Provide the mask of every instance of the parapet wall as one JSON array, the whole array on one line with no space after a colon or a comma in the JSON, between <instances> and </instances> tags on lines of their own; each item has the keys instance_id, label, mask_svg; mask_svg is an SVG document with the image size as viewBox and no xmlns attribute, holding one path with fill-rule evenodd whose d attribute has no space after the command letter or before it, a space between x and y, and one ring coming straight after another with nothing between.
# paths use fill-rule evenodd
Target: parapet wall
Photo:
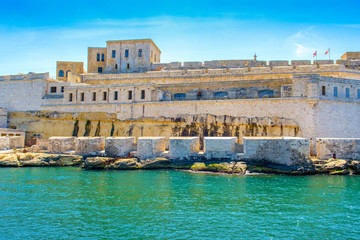
<instances>
[{"instance_id":1,"label":"parapet wall","mask_svg":"<svg viewBox=\"0 0 360 240\"><path fill-rule=\"evenodd\" d=\"M7 126L7 109L3 108L0 108L0 128L6 128Z\"/></svg>"},{"instance_id":2,"label":"parapet wall","mask_svg":"<svg viewBox=\"0 0 360 240\"><path fill-rule=\"evenodd\" d=\"M39 73L29 72L28 74L24 74L10 75L0 76L0 81L4 81L21 80L27 80L42 79L46 79L44 80L50 79L50 76L48 72L46 73Z\"/></svg>"}]
</instances>

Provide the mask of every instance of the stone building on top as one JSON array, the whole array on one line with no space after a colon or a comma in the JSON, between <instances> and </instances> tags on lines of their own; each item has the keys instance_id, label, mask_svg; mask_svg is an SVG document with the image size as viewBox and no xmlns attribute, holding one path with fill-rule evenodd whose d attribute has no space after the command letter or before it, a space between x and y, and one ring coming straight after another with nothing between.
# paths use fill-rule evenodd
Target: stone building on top
<instances>
[{"instance_id":1,"label":"stone building on top","mask_svg":"<svg viewBox=\"0 0 360 240\"><path fill-rule=\"evenodd\" d=\"M217 60L201 62L182 62L160 63L161 51L151 39L136 40L106 41L106 47L88 47L87 73L83 68L83 63L57 61L57 79L51 79L48 73L39 74L35 73L0 76L0 107L8 109L9 113L21 111L38 111L63 112L72 114L101 112L115 115L117 120L122 121L141 119L154 119L165 118L176 119L180 116L194 117L200 121L196 116L222 116L224 123L214 122L211 127L217 129L216 124L225 124L225 129L234 124L232 129L221 130L218 135L236 135L239 139L245 136L293 136L314 139L320 137L360 137L360 52L347 52L335 64L333 60L294 60L289 62L285 60L261 61L256 59L240 60ZM162 134L170 135L175 133L162 130ZM144 127L139 130L139 135L143 134ZM236 122L229 124L230 119ZM203 134L211 130L207 129Z\"/></svg>"}]
</instances>

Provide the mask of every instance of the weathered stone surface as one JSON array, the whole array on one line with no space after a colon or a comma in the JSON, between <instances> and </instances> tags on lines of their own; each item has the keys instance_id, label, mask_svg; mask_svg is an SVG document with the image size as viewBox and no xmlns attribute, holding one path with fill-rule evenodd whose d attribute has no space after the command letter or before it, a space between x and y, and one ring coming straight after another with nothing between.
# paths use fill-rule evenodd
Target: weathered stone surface
<instances>
[{"instance_id":1,"label":"weathered stone surface","mask_svg":"<svg viewBox=\"0 0 360 240\"><path fill-rule=\"evenodd\" d=\"M105 138L103 137L80 137L76 139L76 146L75 150L76 154L83 155L89 155L95 152L98 152L103 150L105 146Z\"/></svg>"},{"instance_id":2,"label":"weathered stone surface","mask_svg":"<svg viewBox=\"0 0 360 240\"><path fill-rule=\"evenodd\" d=\"M0 137L0 150L7 149L20 148L24 148L25 140L26 139L22 136L13 136L11 137Z\"/></svg>"},{"instance_id":3,"label":"weathered stone surface","mask_svg":"<svg viewBox=\"0 0 360 240\"><path fill-rule=\"evenodd\" d=\"M28 152L39 153L44 153L48 151L46 150L48 150L46 146L36 145L34 145L28 148L26 148L27 153Z\"/></svg>"},{"instance_id":4,"label":"weathered stone surface","mask_svg":"<svg viewBox=\"0 0 360 240\"><path fill-rule=\"evenodd\" d=\"M139 137L137 143L137 156L139 159L154 158L160 156L161 153L165 151L165 138L163 137Z\"/></svg>"},{"instance_id":5,"label":"weathered stone surface","mask_svg":"<svg viewBox=\"0 0 360 240\"><path fill-rule=\"evenodd\" d=\"M169 156L172 158L177 159L188 158L195 153L199 152L199 137L171 137L170 140Z\"/></svg>"},{"instance_id":6,"label":"weathered stone surface","mask_svg":"<svg viewBox=\"0 0 360 240\"><path fill-rule=\"evenodd\" d=\"M135 137L107 137L105 141L105 152L107 156L112 157L124 157L128 156L130 152L134 150L133 145L135 141Z\"/></svg>"},{"instance_id":7,"label":"weathered stone surface","mask_svg":"<svg viewBox=\"0 0 360 240\"><path fill-rule=\"evenodd\" d=\"M64 153L68 151L75 150L76 138L74 137L50 137L49 140L49 147L48 151L51 153Z\"/></svg>"},{"instance_id":8,"label":"weathered stone surface","mask_svg":"<svg viewBox=\"0 0 360 240\"><path fill-rule=\"evenodd\" d=\"M204 149L205 155L208 160L212 159L231 158L235 152L235 145L237 141L237 137L204 137Z\"/></svg>"},{"instance_id":9,"label":"weathered stone surface","mask_svg":"<svg viewBox=\"0 0 360 240\"><path fill-rule=\"evenodd\" d=\"M172 167L170 166L171 164L169 160L165 158L155 158L157 159L149 160L145 160L141 161L142 168L145 169L160 169L168 168Z\"/></svg>"},{"instance_id":10,"label":"weathered stone surface","mask_svg":"<svg viewBox=\"0 0 360 240\"><path fill-rule=\"evenodd\" d=\"M350 162L346 160L340 159L329 159L328 163L325 164L323 168L329 170L345 170L349 168L350 166Z\"/></svg>"},{"instance_id":11,"label":"weathered stone surface","mask_svg":"<svg viewBox=\"0 0 360 240\"><path fill-rule=\"evenodd\" d=\"M309 139L300 138L284 137L244 137L244 155L241 157L251 162L259 162L271 164L277 164L289 166L308 166L313 164L310 160L310 143Z\"/></svg>"},{"instance_id":12,"label":"weathered stone surface","mask_svg":"<svg viewBox=\"0 0 360 240\"><path fill-rule=\"evenodd\" d=\"M316 147L317 157L320 159L327 159L335 157L335 158L353 160L360 160L360 138L318 138L316 142Z\"/></svg>"},{"instance_id":13,"label":"weathered stone surface","mask_svg":"<svg viewBox=\"0 0 360 240\"><path fill-rule=\"evenodd\" d=\"M0 154L0 167L17 167L19 166L19 162L16 155L14 154Z\"/></svg>"},{"instance_id":14,"label":"weathered stone surface","mask_svg":"<svg viewBox=\"0 0 360 240\"><path fill-rule=\"evenodd\" d=\"M85 161L83 167L85 169L104 169L106 166L111 164L115 162L115 159L106 157L87 157Z\"/></svg>"},{"instance_id":15,"label":"weathered stone surface","mask_svg":"<svg viewBox=\"0 0 360 240\"><path fill-rule=\"evenodd\" d=\"M138 169L142 166L141 165L137 160L136 158L130 158L126 159L121 159L115 160L115 162L111 164L106 167L107 169L122 170L133 170Z\"/></svg>"}]
</instances>

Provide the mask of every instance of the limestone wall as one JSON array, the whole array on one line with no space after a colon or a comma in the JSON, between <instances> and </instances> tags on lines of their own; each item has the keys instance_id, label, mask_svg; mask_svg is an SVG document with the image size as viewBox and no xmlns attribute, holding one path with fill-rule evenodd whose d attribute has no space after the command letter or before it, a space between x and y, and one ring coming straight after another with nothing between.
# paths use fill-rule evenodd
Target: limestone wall
<instances>
[{"instance_id":1,"label":"limestone wall","mask_svg":"<svg viewBox=\"0 0 360 240\"><path fill-rule=\"evenodd\" d=\"M317 154L318 159L322 159L326 160L334 157L340 159L356 160L360 160L360 138L318 138L316 142Z\"/></svg>"},{"instance_id":2,"label":"limestone wall","mask_svg":"<svg viewBox=\"0 0 360 240\"><path fill-rule=\"evenodd\" d=\"M37 79L33 80L28 80L6 81L0 81L0 107L6 108L10 111L40 110L40 106L42 101L42 97L45 96L46 91L47 87L47 81L42 79Z\"/></svg>"},{"instance_id":3,"label":"limestone wall","mask_svg":"<svg viewBox=\"0 0 360 240\"><path fill-rule=\"evenodd\" d=\"M6 128L7 126L7 109L3 108L0 108L0 128Z\"/></svg>"},{"instance_id":4,"label":"limestone wall","mask_svg":"<svg viewBox=\"0 0 360 240\"><path fill-rule=\"evenodd\" d=\"M300 165L304 163L308 163L310 155L310 143L309 139L284 137L280 138L260 138L244 137L244 157L250 161L257 161L270 163L277 164L281 164L290 166L295 165Z\"/></svg>"}]
</instances>

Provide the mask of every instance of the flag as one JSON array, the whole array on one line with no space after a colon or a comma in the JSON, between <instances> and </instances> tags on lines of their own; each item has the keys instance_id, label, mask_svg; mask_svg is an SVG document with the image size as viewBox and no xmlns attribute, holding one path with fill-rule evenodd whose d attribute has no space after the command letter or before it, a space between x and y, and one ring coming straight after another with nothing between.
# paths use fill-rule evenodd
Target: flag
<instances>
[{"instance_id":1,"label":"flag","mask_svg":"<svg viewBox=\"0 0 360 240\"><path fill-rule=\"evenodd\" d=\"M313 57L317 56L317 52L316 50L313 54Z\"/></svg>"},{"instance_id":2,"label":"flag","mask_svg":"<svg viewBox=\"0 0 360 240\"><path fill-rule=\"evenodd\" d=\"M330 51L330 47L325 53L325 55L329 53Z\"/></svg>"}]
</instances>

